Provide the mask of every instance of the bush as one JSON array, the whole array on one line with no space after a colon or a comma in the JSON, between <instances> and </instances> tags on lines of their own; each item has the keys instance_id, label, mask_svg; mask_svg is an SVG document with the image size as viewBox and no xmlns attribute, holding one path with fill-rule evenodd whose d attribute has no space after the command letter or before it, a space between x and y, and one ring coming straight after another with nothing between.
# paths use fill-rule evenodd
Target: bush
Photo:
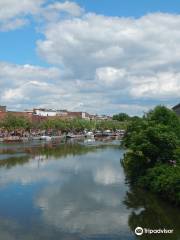
<instances>
[{"instance_id":1,"label":"bush","mask_svg":"<svg viewBox=\"0 0 180 240\"><path fill-rule=\"evenodd\" d=\"M138 178L140 175L144 175L145 172L148 167L148 161L146 157L144 156L142 152L136 152L130 151L125 154L124 159L122 162L122 164L124 168L127 178L128 181L132 183L136 182Z\"/></svg>"},{"instance_id":2,"label":"bush","mask_svg":"<svg viewBox=\"0 0 180 240\"><path fill-rule=\"evenodd\" d=\"M178 116L172 111L162 106L157 106L156 108L148 113L141 119L135 119L131 121L127 128L127 131L123 142L124 146L130 149L125 155L122 161L127 176L130 181L136 183L141 182L143 186L163 195L176 202L180 203L180 122ZM176 168L170 165L176 163Z\"/></svg>"},{"instance_id":3,"label":"bush","mask_svg":"<svg viewBox=\"0 0 180 240\"><path fill-rule=\"evenodd\" d=\"M128 114L124 113L120 113L116 115L113 115L113 120L122 121L127 121L131 118L130 117Z\"/></svg>"},{"instance_id":4,"label":"bush","mask_svg":"<svg viewBox=\"0 0 180 240\"><path fill-rule=\"evenodd\" d=\"M145 176L140 177L139 182L140 185L151 190L156 193L158 193L162 196L167 198L171 201L175 202L180 205L180 165L172 166L165 164L161 164L149 169L148 170L145 175Z\"/></svg>"}]
</instances>

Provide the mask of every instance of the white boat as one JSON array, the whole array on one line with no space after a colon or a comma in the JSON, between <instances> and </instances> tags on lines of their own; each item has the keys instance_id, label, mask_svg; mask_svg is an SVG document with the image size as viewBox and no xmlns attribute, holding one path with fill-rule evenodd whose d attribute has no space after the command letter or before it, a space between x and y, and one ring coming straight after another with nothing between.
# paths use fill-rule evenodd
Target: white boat
<instances>
[{"instance_id":1,"label":"white boat","mask_svg":"<svg viewBox=\"0 0 180 240\"><path fill-rule=\"evenodd\" d=\"M48 141L52 140L52 137L44 135L40 137L40 140L44 140Z\"/></svg>"},{"instance_id":2,"label":"white boat","mask_svg":"<svg viewBox=\"0 0 180 240\"><path fill-rule=\"evenodd\" d=\"M41 140L41 136L32 136L31 139L34 140Z\"/></svg>"},{"instance_id":3,"label":"white boat","mask_svg":"<svg viewBox=\"0 0 180 240\"><path fill-rule=\"evenodd\" d=\"M90 131L85 133L85 137L90 138L94 138L94 136L93 132Z\"/></svg>"}]
</instances>

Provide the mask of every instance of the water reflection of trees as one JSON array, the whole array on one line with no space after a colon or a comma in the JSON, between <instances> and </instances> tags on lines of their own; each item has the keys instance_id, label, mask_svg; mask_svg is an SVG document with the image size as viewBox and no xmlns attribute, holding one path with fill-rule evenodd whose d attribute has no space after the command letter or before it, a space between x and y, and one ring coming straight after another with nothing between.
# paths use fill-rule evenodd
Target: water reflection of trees
<instances>
[{"instance_id":1,"label":"water reflection of trees","mask_svg":"<svg viewBox=\"0 0 180 240\"><path fill-rule=\"evenodd\" d=\"M157 240L163 239L172 240L170 239L176 240L180 239L180 209L172 206L158 198L153 194L148 192L141 189L131 187L130 191L126 195L124 203L128 209L132 209L128 222L130 228L134 233L135 227L139 226L143 228L156 229L162 228L161 229L167 228L165 229L174 229L174 234L157 234L147 235L147 234L140 236L140 239L159 239Z\"/></svg>"},{"instance_id":2,"label":"water reflection of trees","mask_svg":"<svg viewBox=\"0 0 180 240\"><path fill-rule=\"evenodd\" d=\"M59 145L56 144L51 142L51 143L42 143L38 145L30 146L22 146L22 148L18 147L16 150L13 146L13 148L5 149L1 149L0 153L2 158L0 161L0 167L4 167L9 168L13 167L17 165L22 165L27 163L28 161L34 159L32 158L38 159L39 155L41 157L39 159L44 160L59 159L63 157L81 155L86 154L89 152L94 152L98 150L100 148L105 148L110 147L105 145L93 146L87 146L82 144L74 143L59 144ZM119 146L115 146L113 147L117 147ZM3 160L3 156L4 154L4 158ZM6 156L9 155L8 157Z\"/></svg>"},{"instance_id":3,"label":"water reflection of trees","mask_svg":"<svg viewBox=\"0 0 180 240\"><path fill-rule=\"evenodd\" d=\"M0 160L0 168L2 167L11 168L16 166L17 165L22 165L28 162L28 161L30 157L28 156L19 156L17 157L10 157L6 159L2 160Z\"/></svg>"}]
</instances>

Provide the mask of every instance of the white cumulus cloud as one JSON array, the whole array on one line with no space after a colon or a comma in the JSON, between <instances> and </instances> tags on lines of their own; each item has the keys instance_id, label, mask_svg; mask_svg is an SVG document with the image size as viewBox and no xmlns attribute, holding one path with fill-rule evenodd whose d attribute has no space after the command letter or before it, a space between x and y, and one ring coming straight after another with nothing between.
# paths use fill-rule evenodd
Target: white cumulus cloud
<instances>
[{"instance_id":1,"label":"white cumulus cloud","mask_svg":"<svg viewBox=\"0 0 180 240\"><path fill-rule=\"evenodd\" d=\"M136 19L134 18L111 17L90 13L85 13L80 17L76 17L69 19L63 19L47 25L44 31L45 39L38 41L37 44L39 55L48 62L66 70L68 78L69 76L77 82L79 87L79 92L89 92L96 101L98 107L102 101L109 106L114 102L113 108L118 107L118 104L135 105L142 109L153 104L162 103L176 102L180 96L180 81L179 77L180 53L178 50L180 46L179 40L180 32L178 29L180 22L180 16L171 14L153 13ZM94 93L98 95L94 97Z\"/></svg>"},{"instance_id":2,"label":"white cumulus cloud","mask_svg":"<svg viewBox=\"0 0 180 240\"><path fill-rule=\"evenodd\" d=\"M43 23L42 33L44 37L37 40L37 52L41 59L55 67L44 68L27 65L22 66L0 63L1 70L0 74L1 100L4 104L11 99L21 106L25 95L28 105L28 100L33 98L35 103L35 94L37 94L36 101L36 105L52 107L58 107L57 103L61 102L62 108L67 108L71 110L84 110L95 113L99 112L104 113L111 113L123 111L132 114L140 114L157 104L161 104L172 105L178 102L180 95L180 74L179 70L180 62L180 44L179 40L180 34L179 26L180 22L180 15L176 14L160 13L153 13L137 18L103 16L95 13L89 13L76 3L71 1L60 2L56 1L49 3L45 0L32 1L28 0L24 0L22 4L17 5L17 0L10 0L6 1L2 0L0 4L0 29L13 29L18 25L20 26L26 23L28 15L39 16ZM40 82L41 86L34 85L32 81ZM47 83L46 88L42 83ZM10 21L15 18L14 22Z\"/></svg>"}]
</instances>

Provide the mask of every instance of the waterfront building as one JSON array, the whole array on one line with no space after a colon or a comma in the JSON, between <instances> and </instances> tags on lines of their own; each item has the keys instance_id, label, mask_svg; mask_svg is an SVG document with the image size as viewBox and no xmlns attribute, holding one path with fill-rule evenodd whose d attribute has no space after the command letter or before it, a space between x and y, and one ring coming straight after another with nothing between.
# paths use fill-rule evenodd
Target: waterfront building
<instances>
[{"instance_id":1,"label":"waterfront building","mask_svg":"<svg viewBox=\"0 0 180 240\"><path fill-rule=\"evenodd\" d=\"M74 111L74 112L66 110L49 109L45 108L35 108L32 110L27 109L21 112L19 111L8 111L6 110L6 106L0 106L0 120L4 119L8 114L10 114L17 117L24 117L29 119L30 121L35 122L40 122L46 120L47 118L51 118L70 119L75 119L75 118L87 120L95 120L99 121L106 120L112 120L112 117L105 115L89 114L89 113L81 111L77 112Z\"/></svg>"},{"instance_id":2,"label":"waterfront building","mask_svg":"<svg viewBox=\"0 0 180 240\"><path fill-rule=\"evenodd\" d=\"M112 120L112 117L105 115L99 115L95 114L97 115L90 115L90 119L92 120L103 121L108 120Z\"/></svg>"},{"instance_id":3,"label":"waterfront building","mask_svg":"<svg viewBox=\"0 0 180 240\"><path fill-rule=\"evenodd\" d=\"M63 117L67 117L68 115L68 111L66 110L57 110L56 115L57 113L57 116Z\"/></svg>"},{"instance_id":4,"label":"waterfront building","mask_svg":"<svg viewBox=\"0 0 180 240\"><path fill-rule=\"evenodd\" d=\"M0 112L6 112L6 106L1 106L0 104Z\"/></svg>"},{"instance_id":5,"label":"waterfront building","mask_svg":"<svg viewBox=\"0 0 180 240\"><path fill-rule=\"evenodd\" d=\"M67 117L70 118L77 118L81 119L90 120L90 114L89 114L86 112L68 112Z\"/></svg>"},{"instance_id":6,"label":"waterfront building","mask_svg":"<svg viewBox=\"0 0 180 240\"><path fill-rule=\"evenodd\" d=\"M37 109L39 108L35 109L37 108L33 109L33 114L38 116L47 117L53 117L57 115L57 111L53 109L49 109L41 108Z\"/></svg>"}]
</instances>

